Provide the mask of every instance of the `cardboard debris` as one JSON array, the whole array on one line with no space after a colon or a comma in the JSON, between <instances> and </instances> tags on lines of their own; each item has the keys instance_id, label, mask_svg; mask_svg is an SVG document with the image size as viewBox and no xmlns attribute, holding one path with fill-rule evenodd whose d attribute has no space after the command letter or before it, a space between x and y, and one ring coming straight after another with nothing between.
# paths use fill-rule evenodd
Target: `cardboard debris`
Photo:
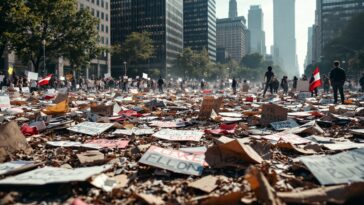
<instances>
[{"instance_id":1,"label":"cardboard debris","mask_svg":"<svg viewBox=\"0 0 364 205\"><path fill-rule=\"evenodd\" d=\"M286 121L275 122L271 123L271 125L275 130L280 131L291 128L299 127L299 126L296 121L295 121L291 119Z\"/></svg>"},{"instance_id":2,"label":"cardboard debris","mask_svg":"<svg viewBox=\"0 0 364 205\"><path fill-rule=\"evenodd\" d=\"M209 193L216 189L218 185L217 186L218 177L214 176L207 176L190 183L189 184L188 186L193 188L198 189L207 193Z\"/></svg>"},{"instance_id":3,"label":"cardboard debris","mask_svg":"<svg viewBox=\"0 0 364 205\"><path fill-rule=\"evenodd\" d=\"M0 175L7 175L14 174L29 170L36 168L39 164L35 163L32 161L10 161L12 162L8 162L1 164L0 165Z\"/></svg>"},{"instance_id":4,"label":"cardboard debris","mask_svg":"<svg viewBox=\"0 0 364 205\"><path fill-rule=\"evenodd\" d=\"M115 148L123 149L127 147L129 143L129 141L128 140L112 139L97 139L93 140L90 140L85 142L86 144L90 144L95 145L101 148L102 148L117 149Z\"/></svg>"},{"instance_id":5,"label":"cardboard debris","mask_svg":"<svg viewBox=\"0 0 364 205\"><path fill-rule=\"evenodd\" d=\"M138 193L140 194L136 194L136 196L145 201L147 204L152 205L161 205L165 204L165 203L161 197L155 196L150 194Z\"/></svg>"},{"instance_id":6,"label":"cardboard debris","mask_svg":"<svg viewBox=\"0 0 364 205\"><path fill-rule=\"evenodd\" d=\"M105 158L104 154L98 151L86 151L88 152L84 152L76 155L81 164L84 165L97 164L101 162L104 162Z\"/></svg>"},{"instance_id":7,"label":"cardboard debris","mask_svg":"<svg viewBox=\"0 0 364 205\"><path fill-rule=\"evenodd\" d=\"M171 141L193 141L198 142L204 134L205 133L201 131L187 130L179 130L165 129L161 129L161 130L154 134L153 135L154 137Z\"/></svg>"},{"instance_id":8,"label":"cardboard debris","mask_svg":"<svg viewBox=\"0 0 364 205\"><path fill-rule=\"evenodd\" d=\"M102 123L86 122L82 122L84 123L80 123L72 127L68 128L68 130L75 132L93 136L102 134L104 132L110 128L115 124L111 123Z\"/></svg>"},{"instance_id":9,"label":"cardboard debris","mask_svg":"<svg viewBox=\"0 0 364 205\"><path fill-rule=\"evenodd\" d=\"M262 108L261 124L264 126L266 126L270 124L271 123L288 120L287 119L288 114L288 110L278 105L272 104L264 104Z\"/></svg>"},{"instance_id":10,"label":"cardboard debris","mask_svg":"<svg viewBox=\"0 0 364 205\"><path fill-rule=\"evenodd\" d=\"M129 136L134 135L138 136L147 135L151 135L155 133L154 129L146 129L136 128L132 128L134 129L125 130L119 129L115 130L112 134L116 136L127 135Z\"/></svg>"},{"instance_id":11,"label":"cardboard debris","mask_svg":"<svg viewBox=\"0 0 364 205\"><path fill-rule=\"evenodd\" d=\"M110 105L101 105L91 106L91 112L98 115L102 116L107 117L113 116L114 110L114 105L112 104Z\"/></svg>"}]
</instances>

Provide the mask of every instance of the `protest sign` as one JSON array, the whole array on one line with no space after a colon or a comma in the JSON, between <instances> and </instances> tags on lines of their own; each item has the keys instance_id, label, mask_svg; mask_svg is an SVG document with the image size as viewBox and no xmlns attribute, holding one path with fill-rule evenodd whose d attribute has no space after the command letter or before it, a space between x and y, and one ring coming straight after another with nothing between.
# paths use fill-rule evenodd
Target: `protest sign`
<instances>
[{"instance_id":1,"label":"protest sign","mask_svg":"<svg viewBox=\"0 0 364 205\"><path fill-rule=\"evenodd\" d=\"M30 93L30 91L29 87L23 87L22 89L22 93Z\"/></svg>"},{"instance_id":2,"label":"protest sign","mask_svg":"<svg viewBox=\"0 0 364 205\"><path fill-rule=\"evenodd\" d=\"M0 82L2 82L3 81L5 76L4 75L0 75Z\"/></svg>"},{"instance_id":3,"label":"protest sign","mask_svg":"<svg viewBox=\"0 0 364 205\"><path fill-rule=\"evenodd\" d=\"M295 91L302 92L307 92L311 91L309 89L310 85L309 81L307 81L299 80L297 84L297 90Z\"/></svg>"},{"instance_id":4,"label":"protest sign","mask_svg":"<svg viewBox=\"0 0 364 205\"><path fill-rule=\"evenodd\" d=\"M185 122L181 121L152 121L151 120L150 125L154 127L167 128L173 128L184 127L186 126Z\"/></svg>"},{"instance_id":5,"label":"protest sign","mask_svg":"<svg viewBox=\"0 0 364 205\"><path fill-rule=\"evenodd\" d=\"M123 140L117 139L113 140L105 139L97 139L93 140L87 141L84 143L95 145L102 148L107 148L112 149L119 148L121 149L126 148L129 142L128 140Z\"/></svg>"},{"instance_id":6,"label":"protest sign","mask_svg":"<svg viewBox=\"0 0 364 205\"><path fill-rule=\"evenodd\" d=\"M45 143L48 144L46 145L57 147L74 148L78 148L80 147L90 149L99 149L103 148L99 146L94 144L82 144L81 142L67 141L49 141Z\"/></svg>"},{"instance_id":7,"label":"protest sign","mask_svg":"<svg viewBox=\"0 0 364 205\"><path fill-rule=\"evenodd\" d=\"M111 76L111 74L109 73L105 73L104 76L105 80L106 78L110 78Z\"/></svg>"},{"instance_id":8,"label":"protest sign","mask_svg":"<svg viewBox=\"0 0 364 205\"><path fill-rule=\"evenodd\" d=\"M103 105L91 106L91 112L98 115L102 116L107 117L113 116L114 105L113 104L111 105Z\"/></svg>"},{"instance_id":9,"label":"protest sign","mask_svg":"<svg viewBox=\"0 0 364 205\"><path fill-rule=\"evenodd\" d=\"M278 133L271 135L262 136L263 139L270 140L274 142L282 141L284 142L288 142L292 144L305 144L311 142L311 141L301 137L295 134L287 132L281 132L279 133Z\"/></svg>"},{"instance_id":10,"label":"protest sign","mask_svg":"<svg viewBox=\"0 0 364 205\"><path fill-rule=\"evenodd\" d=\"M104 132L113 126L113 123L103 123L87 122L83 122L67 129L74 132L75 132L93 136L98 135Z\"/></svg>"},{"instance_id":11,"label":"protest sign","mask_svg":"<svg viewBox=\"0 0 364 205\"><path fill-rule=\"evenodd\" d=\"M212 110L213 110L216 105L215 104L215 98L212 96L205 96L202 103L199 114L199 119L202 120L206 120L210 118ZM216 110L215 111L216 113Z\"/></svg>"},{"instance_id":12,"label":"protest sign","mask_svg":"<svg viewBox=\"0 0 364 205\"><path fill-rule=\"evenodd\" d=\"M37 81L38 79L38 73L32 72L29 71L27 74L28 81L32 81L31 80Z\"/></svg>"},{"instance_id":13,"label":"protest sign","mask_svg":"<svg viewBox=\"0 0 364 205\"><path fill-rule=\"evenodd\" d=\"M288 112L288 110L287 109L277 105L273 104L264 104L263 106L261 120L261 124L264 126L266 126L270 124L271 123L276 122L283 121L287 120Z\"/></svg>"},{"instance_id":14,"label":"protest sign","mask_svg":"<svg viewBox=\"0 0 364 205\"><path fill-rule=\"evenodd\" d=\"M144 73L142 74L142 78L147 80L148 78L148 74Z\"/></svg>"},{"instance_id":15,"label":"protest sign","mask_svg":"<svg viewBox=\"0 0 364 205\"><path fill-rule=\"evenodd\" d=\"M1 95L0 98L0 109L4 109L11 108L10 100L9 96L5 95Z\"/></svg>"},{"instance_id":16,"label":"protest sign","mask_svg":"<svg viewBox=\"0 0 364 205\"><path fill-rule=\"evenodd\" d=\"M150 135L155 133L154 130L155 129L146 129L136 128L132 128L134 129L124 130L119 129L115 130L112 134L115 136L126 135L130 136L133 135L139 136L144 135Z\"/></svg>"},{"instance_id":17,"label":"protest sign","mask_svg":"<svg viewBox=\"0 0 364 205\"><path fill-rule=\"evenodd\" d=\"M303 162L316 178L317 178L321 185L327 185L342 184L347 183L360 182L364 181L364 169L361 168L364 167L364 149L362 148L334 155L328 156L319 156L299 157L300 161Z\"/></svg>"},{"instance_id":18,"label":"protest sign","mask_svg":"<svg viewBox=\"0 0 364 205\"><path fill-rule=\"evenodd\" d=\"M188 154L188 153L176 150L166 149L154 146L151 146L148 150L142 157L139 161L140 163L172 171L173 172L190 175L196 175L198 176L202 174L204 161L205 160L198 155Z\"/></svg>"},{"instance_id":19,"label":"protest sign","mask_svg":"<svg viewBox=\"0 0 364 205\"><path fill-rule=\"evenodd\" d=\"M207 150L207 148L203 146L201 147L191 147L181 148L178 150L192 154L204 154Z\"/></svg>"},{"instance_id":20,"label":"protest sign","mask_svg":"<svg viewBox=\"0 0 364 205\"><path fill-rule=\"evenodd\" d=\"M0 149L4 150L6 155L7 154L14 154L14 153L22 151L28 154L32 151L32 149L26 140L19 127L15 121L12 121L8 123L3 125L0 125Z\"/></svg>"},{"instance_id":21,"label":"protest sign","mask_svg":"<svg viewBox=\"0 0 364 205\"><path fill-rule=\"evenodd\" d=\"M198 142L204 134L202 131L184 130L177 130L167 129L163 129L153 135L154 137L171 141L193 141Z\"/></svg>"},{"instance_id":22,"label":"protest sign","mask_svg":"<svg viewBox=\"0 0 364 205\"><path fill-rule=\"evenodd\" d=\"M110 169L113 165L105 165L103 166L87 167L83 168L71 169L60 168L50 167L45 167L31 171L11 177L6 178L2 180L0 180L0 184L5 185L42 185L58 183L76 182L80 181L84 181L92 176L100 173Z\"/></svg>"},{"instance_id":23,"label":"protest sign","mask_svg":"<svg viewBox=\"0 0 364 205\"><path fill-rule=\"evenodd\" d=\"M206 154L205 152L206 159L205 159L209 166L214 168L233 167L244 167L250 164L260 164L263 160L255 150L250 146L244 144L238 140L234 140L224 144L216 145L207 149Z\"/></svg>"},{"instance_id":24,"label":"protest sign","mask_svg":"<svg viewBox=\"0 0 364 205\"><path fill-rule=\"evenodd\" d=\"M0 175L5 175L18 173L22 171L28 170L36 167L38 165L31 161L10 161L12 162L8 162L1 164L0 165Z\"/></svg>"},{"instance_id":25,"label":"protest sign","mask_svg":"<svg viewBox=\"0 0 364 205\"><path fill-rule=\"evenodd\" d=\"M271 123L272 128L278 131L285 130L285 129L299 127L299 126L295 120L290 119L286 121L275 122Z\"/></svg>"}]
</instances>

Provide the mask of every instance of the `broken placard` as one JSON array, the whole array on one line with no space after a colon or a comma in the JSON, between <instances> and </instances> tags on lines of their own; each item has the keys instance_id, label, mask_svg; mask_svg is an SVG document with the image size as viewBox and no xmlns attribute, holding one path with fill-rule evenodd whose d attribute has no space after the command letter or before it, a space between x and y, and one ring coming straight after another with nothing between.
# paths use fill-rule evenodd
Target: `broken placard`
<instances>
[{"instance_id":1,"label":"broken placard","mask_svg":"<svg viewBox=\"0 0 364 205\"><path fill-rule=\"evenodd\" d=\"M261 138L272 141L275 143L279 141L288 142L292 144L303 144L310 143L311 141L307 139L301 137L295 134L291 133L283 132L279 132L281 133L278 133L271 135L262 136Z\"/></svg>"},{"instance_id":2,"label":"broken placard","mask_svg":"<svg viewBox=\"0 0 364 205\"><path fill-rule=\"evenodd\" d=\"M11 105L9 96L5 95L0 95L0 109L4 109L11 108Z\"/></svg>"},{"instance_id":3,"label":"broken placard","mask_svg":"<svg viewBox=\"0 0 364 205\"><path fill-rule=\"evenodd\" d=\"M206 120L210 118L212 110L217 107L220 108L221 104L220 102L220 105L217 105L215 97L211 96L205 96L203 99L198 118L201 120ZM216 114L218 111L215 110ZM221 101L222 103L222 100L218 100Z\"/></svg>"},{"instance_id":4,"label":"broken placard","mask_svg":"<svg viewBox=\"0 0 364 205\"><path fill-rule=\"evenodd\" d=\"M13 154L17 152L22 151L29 155L32 150L32 149L26 140L19 127L15 121L12 121L8 123L0 126L0 149L2 149L8 154Z\"/></svg>"},{"instance_id":5,"label":"broken placard","mask_svg":"<svg viewBox=\"0 0 364 205\"><path fill-rule=\"evenodd\" d=\"M12 161L6 163L0 164L0 175L5 175L18 173L24 171L29 170L38 166L38 164L37 164L32 161Z\"/></svg>"},{"instance_id":6,"label":"broken placard","mask_svg":"<svg viewBox=\"0 0 364 205\"><path fill-rule=\"evenodd\" d=\"M88 167L84 168L70 169L50 167L45 167L37 169L21 174L11 177L6 178L0 181L0 185L42 185L58 183L64 183L73 182L84 181L92 176L108 170L113 166L111 165L105 165L103 166Z\"/></svg>"},{"instance_id":7,"label":"broken placard","mask_svg":"<svg viewBox=\"0 0 364 205\"><path fill-rule=\"evenodd\" d=\"M211 192L218 187L217 183L218 179L218 177L209 175L209 176L204 177L188 184L188 186L193 188L198 189L207 193L209 193Z\"/></svg>"},{"instance_id":8,"label":"broken placard","mask_svg":"<svg viewBox=\"0 0 364 205\"><path fill-rule=\"evenodd\" d=\"M91 112L98 115L102 116L107 117L113 116L114 106L113 104L111 105L103 105L91 106Z\"/></svg>"},{"instance_id":9,"label":"broken placard","mask_svg":"<svg viewBox=\"0 0 364 205\"><path fill-rule=\"evenodd\" d=\"M301 92L309 92L310 85L309 81L298 80L300 81L297 82L297 87L296 91Z\"/></svg>"},{"instance_id":10,"label":"broken placard","mask_svg":"<svg viewBox=\"0 0 364 205\"><path fill-rule=\"evenodd\" d=\"M174 128L185 127L186 125L184 121L151 121L150 124L150 126L154 127L167 128Z\"/></svg>"},{"instance_id":11,"label":"broken placard","mask_svg":"<svg viewBox=\"0 0 364 205\"><path fill-rule=\"evenodd\" d=\"M312 92L299 92L298 96L297 97L298 100L300 101L304 101L309 98L310 98L312 94L310 93Z\"/></svg>"},{"instance_id":12,"label":"broken placard","mask_svg":"<svg viewBox=\"0 0 364 205\"><path fill-rule=\"evenodd\" d=\"M114 139L93 139L95 140L86 141L87 144L91 144L102 148L116 149L117 148L122 149L126 148L129 142L128 140Z\"/></svg>"},{"instance_id":13,"label":"broken placard","mask_svg":"<svg viewBox=\"0 0 364 205\"><path fill-rule=\"evenodd\" d=\"M67 129L74 132L75 132L93 136L102 134L104 132L113 126L113 123L103 123L87 122L83 122Z\"/></svg>"},{"instance_id":14,"label":"broken placard","mask_svg":"<svg viewBox=\"0 0 364 205\"><path fill-rule=\"evenodd\" d=\"M264 104L262 109L261 124L264 126L266 126L270 124L271 123L276 122L283 121L287 120L288 112L288 110L287 109L275 104Z\"/></svg>"},{"instance_id":15,"label":"broken placard","mask_svg":"<svg viewBox=\"0 0 364 205\"><path fill-rule=\"evenodd\" d=\"M286 121L275 122L271 123L271 125L275 130L280 131L290 128L294 128L299 126L295 120L291 119L290 119Z\"/></svg>"},{"instance_id":16,"label":"broken placard","mask_svg":"<svg viewBox=\"0 0 364 205\"><path fill-rule=\"evenodd\" d=\"M233 141L223 144L218 145L208 148L205 154L205 159L209 166L216 168L229 167L244 167L250 164L258 164L263 162L263 160L260 156L251 146L243 144L240 140L234 140Z\"/></svg>"},{"instance_id":17,"label":"broken placard","mask_svg":"<svg viewBox=\"0 0 364 205\"><path fill-rule=\"evenodd\" d=\"M300 161L306 165L307 167L322 185L331 185L348 183L359 182L364 182L364 170L361 168L364 167L364 148L354 150L333 155L329 156L315 156L299 157Z\"/></svg>"},{"instance_id":18,"label":"broken placard","mask_svg":"<svg viewBox=\"0 0 364 205\"><path fill-rule=\"evenodd\" d=\"M112 134L115 136L127 135L129 136L134 135L139 136L146 135L150 135L155 133L154 130L155 129L146 129L138 128L134 128L132 129L125 130L119 129L115 130Z\"/></svg>"},{"instance_id":19,"label":"broken placard","mask_svg":"<svg viewBox=\"0 0 364 205\"><path fill-rule=\"evenodd\" d=\"M161 129L160 131L152 135L154 136L154 137L171 141L193 141L198 142L204 134L205 133L201 131L189 130L179 130L165 129Z\"/></svg>"},{"instance_id":20,"label":"broken placard","mask_svg":"<svg viewBox=\"0 0 364 205\"><path fill-rule=\"evenodd\" d=\"M82 165L96 164L102 162L104 162L105 158L104 154L98 151L94 150L92 151L88 151L78 154L77 153L77 157Z\"/></svg>"},{"instance_id":21,"label":"broken placard","mask_svg":"<svg viewBox=\"0 0 364 205\"><path fill-rule=\"evenodd\" d=\"M197 176L201 175L203 170L203 166L205 162L203 158L199 155L188 154L188 153L176 150L160 148L161 147L151 146L148 150L142 157L139 161L140 163L156 167L178 173L190 175L197 175Z\"/></svg>"}]
</instances>

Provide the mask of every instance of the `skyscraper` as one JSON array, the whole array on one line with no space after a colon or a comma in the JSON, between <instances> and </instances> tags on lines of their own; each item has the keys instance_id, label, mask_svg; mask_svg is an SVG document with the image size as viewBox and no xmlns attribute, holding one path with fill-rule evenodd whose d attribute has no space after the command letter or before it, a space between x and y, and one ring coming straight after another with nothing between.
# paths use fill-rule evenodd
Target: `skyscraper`
<instances>
[{"instance_id":1,"label":"skyscraper","mask_svg":"<svg viewBox=\"0 0 364 205\"><path fill-rule=\"evenodd\" d=\"M166 75L177 57L182 52L183 46L183 0L115 0L111 0L111 38L112 44L122 44L128 36L133 32L148 32L152 37L155 52L152 58L144 62L138 62L128 66L128 74L140 75L142 71L147 72L151 69L160 69L161 73ZM122 56L115 56L112 60L113 64L112 69L114 77L123 74L123 62L127 60Z\"/></svg>"},{"instance_id":2,"label":"skyscraper","mask_svg":"<svg viewBox=\"0 0 364 205\"><path fill-rule=\"evenodd\" d=\"M231 57L239 63L243 57L249 53L249 45L250 47L249 38L249 32L246 26L246 21L244 17L237 17L233 18L217 19L217 48L225 48Z\"/></svg>"},{"instance_id":3,"label":"skyscraper","mask_svg":"<svg viewBox=\"0 0 364 205\"><path fill-rule=\"evenodd\" d=\"M308 37L307 48L307 52L305 60L305 64L304 68L305 68L312 63L313 53L313 31L314 27L309 27L308 30Z\"/></svg>"},{"instance_id":4,"label":"skyscraper","mask_svg":"<svg viewBox=\"0 0 364 205\"><path fill-rule=\"evenodd\" d=\"M251 6L249 11L248 18L248 28L250 32L250 53L258 53L264 56L265 56L266 52L265 37L265 33L263 29L263 12L260 6L256 5L252 6Z\"/></svg>"},{"instance_id":5,"label":"skyscraper","mask_svg":"<svg viewBox=\"0 0 364 205\"><path fill-rule=\"evenodd\" d=\"M346 27L352 18L359 14L364 12L364 0L316 0L316 8L317 6L316 15L316 22L315 24L316 28L314 31L314 36L317 40L314 52L315 53L313 61L320 62L324 56L322 52L325 46L341 34L341 33Z\"/></svg>"},{"instance_id":6,"label":"skyscraper","mask_svg":"<svg viewBox=\"0 0 364 205\"><path fill-rule=\"evenodd\" d=\"M291 76L299 74L299 70L297 61L296 48L295 25L295 0L273 0L274 26L274 47L273 52L274 62L280 66L287 74Z\"/></svg>"},{"instance_id":7,"label":"skyscraper","mask_svg":"<svg viewBox=\"0 0 364 205\"><path fill-rule=\"evenodd\" d=\"M237 4L236 0L230 0L229 5L229 18L234 18L238 16L237 8Z\"/></svg>"},{"instance_id":8,"label":"skyscraper","mask_svg":"<svg viewBox=\"0 0 364 205\"><path fill-rule=\"evenodd\" d=\"M215 62L216 60L216 7L215 0L184 0L184 46L185 48L189 47L193 50L198 51L205 49L208 51L210 59Z\"/></svg>"}]
</instances>

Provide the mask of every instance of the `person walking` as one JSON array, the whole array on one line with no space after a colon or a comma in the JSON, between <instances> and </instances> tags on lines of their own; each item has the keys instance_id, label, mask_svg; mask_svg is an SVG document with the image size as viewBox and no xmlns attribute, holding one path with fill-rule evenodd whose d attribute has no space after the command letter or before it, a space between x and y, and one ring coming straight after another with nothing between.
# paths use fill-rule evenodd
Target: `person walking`
<instances>
[{"instance_id":1,"label":"person walking","mask_svg":"<svg viewBox=\"0 0 364 205\"><path fill-rule=\"evenodd\" d=\"M334 68L331 70L330 75L330 80L334 93L334 103L337 104L338 96L338 92L340 93L341 101L343 105L345 101L344 90L344 86L346 79L346 73L344 69L340 67L340 63L339 61L335 61L334 64Z\"/></svg>"},{"instance_id":2,"label":"person walking","mask_svg":"<svg viewBox=\"0 0 364 205\"><path fill-rule=\"evenodd\" d=\"M234 95L236 95L237 91L237 88L238 84L235 78L233 78L232 83L232 87Z\"/></svg>"},{"instance_id":3,"label":"person walking","mask_svg":"<svg viewBox=\"0 0 364 205\"><path fill-rule=\"evenodd\" d=\"M293 79L293 85L292 87L294 92L295 91L297 90L298 80L298 79L295 75Z\"/></svg>"},{"instance_id":4,"label":"person walking","mask_svg":"<svg viewBox=\"0 0 364 205\"><path fill-rule=\"evenodd\" d=\"M161 76L160 77L158 81L158 86L160 93L163 93L163 88L164 82Z\"/></svg>"},{"instance_id":5,"label":"person walking","mask_svg":"<svg viewBox=\"0 0 364 205\"><path fill-rule=\"evenodd\" d=\"M284 76L281 81L281 88L282 88L285 95L289 94L288 93L288 88L289 90L288 85L288 77L286 76Z\"/></svg>"},{"instance_id":6,"label":"person walking","mask_svg":"<svg viewBox=\"0 0 364 205\"><path fill-rule=\"evenodd\" d=\"M270 65L267 69L268 70L265 74L265 88L263 94L263 96L264 98L267 91L269 87L271 94L273 94L273 88L271 82L272 84L272 80L274 76L273 69Z\"/></svg>"},{"instance_id":7,"label":"person walking","mask_svg":"<svg viewBox=\"0 0 364 205\"><path fill-rule=\"evenodd\" d=\"M359 81L361 88L361 92L364 92L364 73L362 73L362 76Z\"/></svg>"}]
</instances>

